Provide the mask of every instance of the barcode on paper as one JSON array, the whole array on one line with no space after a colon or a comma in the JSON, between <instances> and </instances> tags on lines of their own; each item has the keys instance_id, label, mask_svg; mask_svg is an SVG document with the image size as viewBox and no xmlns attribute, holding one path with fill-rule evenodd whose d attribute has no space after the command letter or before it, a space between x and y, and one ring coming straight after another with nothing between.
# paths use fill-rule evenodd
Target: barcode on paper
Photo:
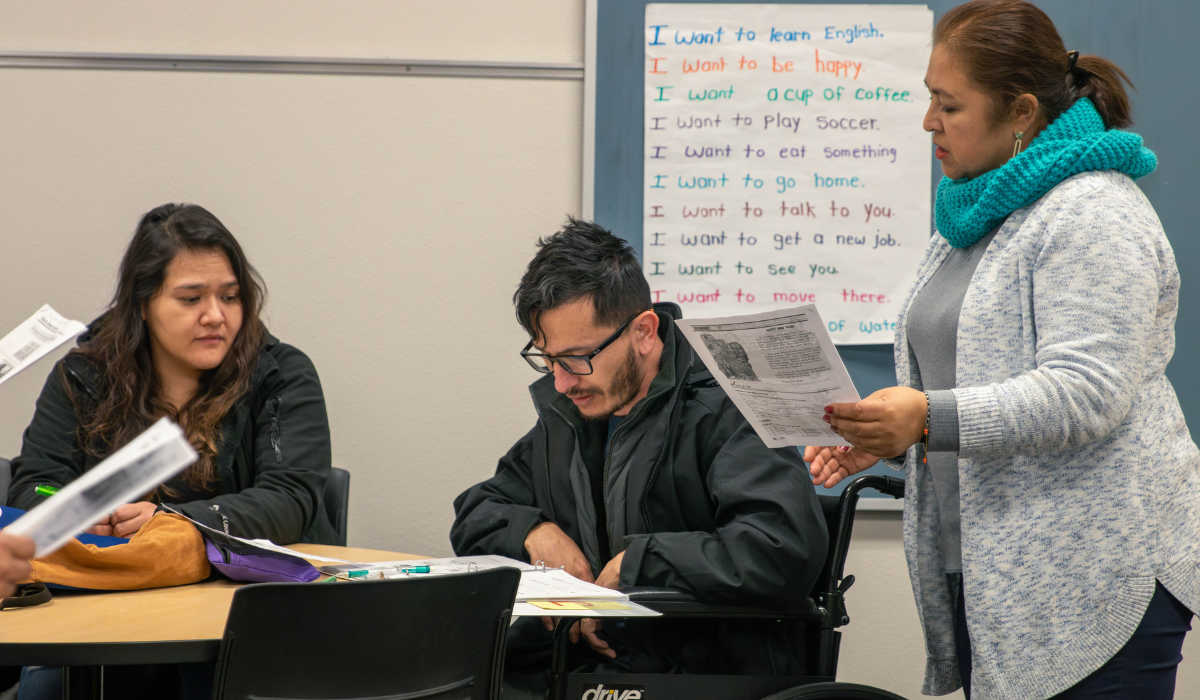
<instances>
[{"instance_id":1,"label":"barcode on paper","mask_svg":"<svg viewBox=\"0 0 1200 700\"><path fill-rule=\"evenodd\" d=\"M13 353L14 359L19 362L23 361L39 347L40 347L41 343L35 340L28 343Z\"/></svg>"}]
</instances>

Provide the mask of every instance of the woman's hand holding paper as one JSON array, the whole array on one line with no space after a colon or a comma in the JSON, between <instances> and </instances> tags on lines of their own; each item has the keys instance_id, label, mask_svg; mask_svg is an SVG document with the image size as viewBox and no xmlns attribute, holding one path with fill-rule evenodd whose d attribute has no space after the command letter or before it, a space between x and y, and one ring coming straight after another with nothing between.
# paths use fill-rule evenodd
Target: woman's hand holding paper
<instances>
[{"instance_id":1,"label":"woman's hand holding paper","mask_svg":"<svg viewBox=\"0 0 1200 700\"><path fill-rule=\"evenodd\" d=\"M903 387L890 387L876 392L856 403L832 404L825 407L825 419L840 436L856 448L880 458L893 457L902 454L911 446L922 440L928 408L927 400L923 392Z\"/></svg>"}]
</instances>

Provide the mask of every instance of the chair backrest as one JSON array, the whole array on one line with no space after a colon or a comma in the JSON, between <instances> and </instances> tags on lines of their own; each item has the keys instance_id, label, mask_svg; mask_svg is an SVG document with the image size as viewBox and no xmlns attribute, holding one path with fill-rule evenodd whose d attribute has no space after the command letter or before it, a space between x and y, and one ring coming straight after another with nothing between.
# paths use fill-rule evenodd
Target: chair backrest
<instances>
[{"instance_id":1,"label":"chair backrest","mask_svg":"<svg viewBox=\"0 0 1200 700\"><path fill-rule=\"evenodd\" d=\"M7 459L0 458L0 506L7 505L7 494L9 486L11 482L12 474L11 462Z\"/></svg>"},{"instance_id":2,"label":"chair backrest","mask_svg":"<svg viewBox=\"0 0 1200 700\"><path fill-rule=\"evenodd\" d=\"M321 584L261 584L244 586L235 592L221 643L213 698L217 700L316 698L420 698L424 700L491 700L499 697L505 639L521 573L516 568L499 568L473 573L442 576L413 575L399 579Z\"/></svg>"},{"instance_id":3,"label":"chair backrest","mask_svg":"<svg viewBox=\"0 0 1200 700\"><path fill-rule=\"evenodd\" d=\"M349 499L350 475L348 471L335 467L331 469L324 493L325 512L337 535L336 545L346 546L347 540L348 503Z\"/></svg>"}]
</instances>

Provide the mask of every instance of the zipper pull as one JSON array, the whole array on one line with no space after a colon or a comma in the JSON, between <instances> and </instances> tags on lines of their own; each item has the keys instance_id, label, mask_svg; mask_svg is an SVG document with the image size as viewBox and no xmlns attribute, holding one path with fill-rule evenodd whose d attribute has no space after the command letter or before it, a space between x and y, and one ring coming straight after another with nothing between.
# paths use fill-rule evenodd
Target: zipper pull
<instances>
[{"instance_id":1,"label":"zipper pull","mask_svg":"<svg viewBox=\"0 0 1200 700\"><path fill-rule=\"evenodd\" d=\"M223 529L225 534L228 535L230 534L229 520L223 513L220 513L220 509L219 504L213 504L209 507L220 516L223 522Z\"/></svg>"},{"instance_id":2,"label":"zipper pull","mask_svg":"<svg viewBox=\"0 0 1200 700\"><path fill-rule=\"evenodd\" d=\"M283 463L283 458L279 438L280 427L279 426L279 414L281 402L281 397L276 396L268 404L268 412L271 418L271 425L269 431L272 448L274 450L277 463Z\"/></svg>"}]
</instances>

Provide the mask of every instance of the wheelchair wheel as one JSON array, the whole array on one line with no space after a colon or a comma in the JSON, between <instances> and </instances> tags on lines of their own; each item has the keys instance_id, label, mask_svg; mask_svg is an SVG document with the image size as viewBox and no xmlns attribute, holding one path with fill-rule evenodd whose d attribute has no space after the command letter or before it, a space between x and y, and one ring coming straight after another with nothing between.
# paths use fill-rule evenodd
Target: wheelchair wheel
<instances>
[{"instance_id":1,"label":"wheelchair wheel","mask_svg":"<svg viewBox=\"0 0 1200 700\"><path fill-rule=\"evenodd\" d=\"M907 700L901 696L880 689L858 684L833 682L811 684L800 686L775 693L765 697L761 700Z\"/></svg>"}]
</instances>

